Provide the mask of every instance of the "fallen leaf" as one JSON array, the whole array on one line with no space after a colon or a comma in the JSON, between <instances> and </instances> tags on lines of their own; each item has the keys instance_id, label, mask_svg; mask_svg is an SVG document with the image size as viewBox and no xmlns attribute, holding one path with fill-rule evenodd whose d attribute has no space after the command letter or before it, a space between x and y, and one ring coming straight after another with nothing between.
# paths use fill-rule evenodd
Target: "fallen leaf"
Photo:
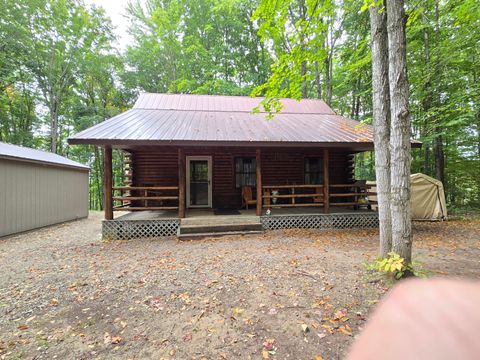
<instances>
[{"instance_id":1,"label":"fallen leaf","mask_svg":"<svg viewBox=\"0 0 480 360\"><path fill-rule=\"evenodd\" d=\"M338 328L338 332L340 332L346 335L351 336L352 336L352 328L351 330L350 326L346 325L343 325Z\"/></svg>"},{"instance_id":2,"label":"fallen leaf","mask_svg":"<svg viewBox=\"0 0 480 360\"><path fill-rule=\"evenodd\" d=\"M244 310L245 309L243 309L236 307L234 308L233 309L233 315L236 316L241 316L243 314Z\"/></svg>"},{"instance_id":3,"label":"fallen leaf","mask_svg":"<svg viewBox=\"0 0 480 360\"><path fill-rule=\"evenodd\" d=\"M27 330L29 327L26 325L21 325L16 328L20 330L24 331L22 330Z\"/></svg>"},{"instance_id":4,"label":"fallen leaf","mask_svg":"<svg viewBox=\"0 0 480 360\"><path fill-rule=\"evenodd\" d=\"M107 332L105 332L104 335L104 342L105 344L109 344L111 341L111 337L109 333Z\"/></svg>"},{"instance_id":5,"label":"fallen leaf","mask_svg":"<svg viewBox=\"0 0 480 360\"><path fill-rule=\"evenodd\" d=\"M112 337L111 340L111 344L119 344L122 340L123 339L119 336L114 336L116 337Z\"/></svg>"},{"instance_id":6,"label":"fallen leaf","mask_svg":"<svg viewBox=\"0 0 480 360\"><path fill-rule=\"evenodd\" d=\"M274 339L267 339L263 342L263 346L265 350L270 351L274 349L274 347L273 345L275 341Z\"/></svg>"},{"instance_id":7,"label":"fallen leaf","mask_svg":"<svg viewBox=\"0 0 480 360\"><path fill-rule=\"evenodd\" d=\"M347 310L345 309L339 309L341 310L337 310L334 315L334 320L341 320L347 316Z\"/></svg>"}]
</instances>

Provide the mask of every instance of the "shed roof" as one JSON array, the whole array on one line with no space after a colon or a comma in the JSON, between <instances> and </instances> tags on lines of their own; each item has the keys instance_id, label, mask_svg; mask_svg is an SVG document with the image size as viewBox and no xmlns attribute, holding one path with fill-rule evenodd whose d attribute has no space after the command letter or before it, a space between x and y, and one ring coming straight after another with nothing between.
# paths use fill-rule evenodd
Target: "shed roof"
<instances>
[{"instance_id":1,"label":"shed roof","mask_svg":"<svg viewBox=\"0 0 480 360\"><path fill-rule=\"evenodd\" d=\"M16 145L0 142L0 158L4 158L9 159L39 163L58 166L65 167L82 169L83 170L87 170L90 168L82 164L56 154Z\"/></svg>"},{"instance_id":2,"label":"shed roof","mask_svg":"<svg viewBox=\"0 0 480 360\"><path fill-rule=\"evenodd\" d=\"M373 149L373 131L372 127L338 115L322 100L304 99L299 101L291 99L281 99L283 110L271 120L267 120L265 112L252 113L252 109L261 103L262 99L243 96L225 96L142 93L132 109L85 130L69 138L69 144L90 144L122 146L143 145L212 145L247 146L257 145L272 146L347 146L353 149Z\"/></svg>"}]
</instances>

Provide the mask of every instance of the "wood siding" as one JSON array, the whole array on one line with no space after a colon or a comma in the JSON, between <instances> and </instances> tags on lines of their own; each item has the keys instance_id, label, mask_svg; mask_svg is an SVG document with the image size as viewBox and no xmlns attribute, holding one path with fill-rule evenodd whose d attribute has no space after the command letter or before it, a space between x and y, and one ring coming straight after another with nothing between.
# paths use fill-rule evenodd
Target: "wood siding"
<instances>
[{"instance_id":1,"label":"wood siding","mask_svg":"<svg viewBox=\"0 0 480 360\"><path fill-rule=\"evenodd\" d=\"M4 236L41 227L88 216L88 171L77 170L12 160L0 159L0 236Z\"/></svg>"},{"instance_id":2,"label":"wood siding","mask_svg":"<svg viewBox=\"0 0 480 360\"><path fill-rule=\"evenodd\" d=\"M184 156L198 156L207 155L212 156L213 196L213 208L237 208L241 206L241 190L235 188L234 162L236 157L255 157L255 148L192 148L186 147ZM178 185L178 147L146 147L132 150L133 184L137 186L155 185L160 186ZM294 149L262 148L261 154L262 168L262 177L263 185L304 184L304 157L323 157L323 149ZM345 150L330 149L330 184L344 184L350 182L353 177L353 154Z\"/></svg>"}]
</instances>

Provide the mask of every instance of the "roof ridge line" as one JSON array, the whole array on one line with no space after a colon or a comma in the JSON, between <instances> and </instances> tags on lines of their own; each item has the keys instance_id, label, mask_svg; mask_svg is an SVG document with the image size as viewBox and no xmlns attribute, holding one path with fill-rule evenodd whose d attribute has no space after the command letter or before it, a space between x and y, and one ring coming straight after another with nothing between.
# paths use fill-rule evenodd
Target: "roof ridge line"
<instances>
[{"instance_id":1,"label":"roof ridge line","mask_svg":"<svg viewBox=\"0 0 480 360\"><path fill-rule=\"evenodd\" d=\"M148 110L157 111L162 110L173 111L196 112L209 112L232 113L240 113L263 114L267 114L269 113L264 111L254 112L250 111L232 110L197 110L199 109L191 110L187 109L165 108L151 108L135 107L129 110ZM285 112L281 111L277 113L271 113L277 115L286 114L309 115L338 115L332 109L332 113L318 112Z\"/></svg>"},{"instance_id":2,"label":"roof ridge line","mask_svg":"<svg viewBox=\"0 0 480 360\"><path fill-rule=\"evenodd\" d=\"M161 93L155 92L140 92L139 95L156 95L179 96L196 96L219 97L223 97L242 98L246 98L256 100L262 100L267 98L263 96L255 96L253 97L249 95L230 95L208 94L203 94L181 93L165 93L159 92ZM291 100L299 102L306 100L311 101L320 101L326 104L325 100L316 98L302 98L298 99L285 97L279 97L274 99L283 100Z\"/></svg>"}]
</instances>

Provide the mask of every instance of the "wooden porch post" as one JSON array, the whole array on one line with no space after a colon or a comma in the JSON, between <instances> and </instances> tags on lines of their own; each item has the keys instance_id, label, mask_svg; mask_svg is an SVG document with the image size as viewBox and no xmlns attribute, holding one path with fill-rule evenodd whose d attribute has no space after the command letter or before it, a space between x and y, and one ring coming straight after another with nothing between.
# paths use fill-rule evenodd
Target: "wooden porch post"
<instances>
[{"instance_id":1,"label":"wooden porch post","mask_svg":"<svg viewBox=\"0 0 480 360\"><path fill-rule=\"evenodd\" d=\"M113 212L112 189L112 146L106 145L104 149L104 190L103 188L104 194L104 204L105 220L113 220Z\"/></svg>"},{"instance_id":2,"label":"wooden porch post","mask_svg":"<svg viewBox=\"0 0 480 360\"><path fill-rule=\"evenodd\" d=\"M329 150L324 148L323 153L323 182L324 188L323 186L324 194L323 192L324 198L324 211L325 213L329 213Z\"/></svg>"},{"instance_id":3,"label":"wooden porch post","mask_svg":"<svg viewBox=\"0 0 480 360\"><path fill-rule=\"evenodd\" d=\"M178 151L178 189L179 187L178 194L178 218L185 218L185 203L186 205L185 196L186 177L185 172L185 156L183 148L179 148Z\"/></svg>"},{"instance_id":4,"label":"wooden porch post","mask_svg":"<svg viewBox=\"0 0 480 360\"><path fill-rule=\"evenodd\" d=\"M262 187L261 166L261 151L260 149L256 149L256 197L257 201L256 208L256 216L260 216L262 212Z\"/></svg>"}]
</instances>

